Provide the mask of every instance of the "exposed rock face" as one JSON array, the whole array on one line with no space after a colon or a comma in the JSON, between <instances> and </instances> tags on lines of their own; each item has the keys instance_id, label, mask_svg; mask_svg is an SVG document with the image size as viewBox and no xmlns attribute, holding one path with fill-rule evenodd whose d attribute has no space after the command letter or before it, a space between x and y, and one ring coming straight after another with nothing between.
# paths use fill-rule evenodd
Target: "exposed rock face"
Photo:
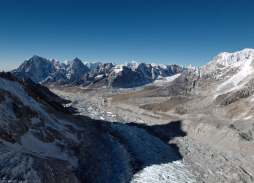
<instances>
[{"instance_id":1,"label":"exposed rock face","mask_svg":"<svg viewBox=\"0 0 254 183\"><path fill-rule=\"evenodd\" d=\"M252 86L254 74L254 70L253 66L254 60L254 49L247 49L234 53L221 53L210 62L201 68L189 67L187 71L184 72L169 85L161 88L154 92L151 92L151 96L157 93L157 96L186 95L185 96L193 95L197 95L201 92L202 93L209 94L215 98L221 95L225 96L217 100L221 100L226 96L228 97L227 101L220 103L223 105L227 105L233 102L237 101L241 98L245 98L252 94L253 90L253 86Z\"/></svg>"},{"instance_id":2,"label":"exposed rock face","mask_svg":"<svg viewBox=\"0 0 254 183\"><path fill-rule=\"evenodd\" d=\"M1 179L16 180L24 180L32 182L65 182L63 174L70 175L68 179L74 181L76 177L73 172L68 166L72 165L75 161L75 157L73 160L72 148L77 147L82 135L80 131L75 128L67 126L70 122L63 123L63 118L59 118L59 116L64 116L64 118L74 121L74 119L68 110L63 107L58 101L65 101L49 91L48 89L35 83L30 79L25 78L21 82L10 73L0 73L0 114L1 118L0 127L0 132L1 166L0 175ZM63 158L57 158L53 156L57 152L61 154ZM68 137L67 133L73 135L72 137ZM67 147L63 150L60 150L63 146ZM61 166L61 168L57 170L57 166ZM63 157L67 157L71 155L70 159ZM55 171L55 176L51 172ZM58 170L62 169L62 173Z\"/></svg>"},{"instance_id":3,"label":"exposed rock face","mask_svg":"<svg viewBox=\"0 0 254 183\"><path fill-rule=\"evenodd\" d=\"M228 69L232 69L233 68L237 69L237 67L242 67L245 63L247 60L254 59L254 50L252 49L248 49L248 48L241 51L238 51L234 53L229 53L225 52L221 53L214 58L213 61L209 62L209 63L202 67L201 66L200 73L202 78L203 75L212 74L218 74L224 72L222 73L227 74L225 68L228 67Z\"/></svg>"},{"instance_id":4,"label":"exposed rock face","mask_svg":"<svg viewBox=\"0 0 254 183\"><path fill-rule=\"evenodd\" d=\"M235 102L248 97L252 95L254 93L254 89L252 88L246 88L239 90L240 91L225 93L227 94L218 95L220 96L216 97L215 102L218 104L223 105L221 106L228 105Z\"/></svg>"},{"instance_id":5,"label":"exposed rock face","mask_svg":"<svg viewBox=\"0 0 254 183\"><path fill-rule=\"evenodd\" d=\"M62 64L62 66L66 67L67 66L72 62L68 60L65 60Z\"/></svg>"},{"instance_id":6,"label":"exposed rock face","mask_svg":"<svg viewBox=\"0 0 254 183\"><path fill-rule=\"evenodd\" d=\"M137 72L134 71L130 68L123 66L122 69L122 71L114 75L110 75L113 76L109 78L109 80L112 85L112 87L123 87L138 86L137 84L144 82L148 83L151 79L147 77L151 76L151 73L140 69L139 67ZM141 67L142 69L142 66L138 66Z\"/></svg>"},{"instance_id":7,"label":"exposed rock face","mask_svg":"<svg viewBox=\"0 0 254 183\"><path fill-rule=\"evenodd\" d=\"M91 62L93 63L89 62L83 62L83 64L89 68L91 70L93 70L97 68L97 67L103 63L100 62Z\"/></svg>"},{"instance_id":8,"label":"exposed rock face","mask_svg":"<svg viewBox=\"0 0 254 183\"><path fill-rule=\"evenodd\" d=\"M67 80L66 71L67 70L60 70L52 74L50 75L52 76L49 76L44 80L40 82L41 84L52 83L62 81Z\"/></svg>"},{"instance_id":9,"label":"exposed rock face","mask_svg":"<svg viewBox=\"0 0 254 183\"><path fill-rule=\"evenodd\" d=\"M96 85L100 86L109 87L132 87L141 85L146 84L152 82L157 79L174 75L183 72L184 68L181 66L176 65L160 66L148 64L143 63L139 64L135 62L131 64L126 63L125 65L116 66L112 63L102 64L92 71L83 75L81 78L75 81L71 81L69 85L72 86L87 86L91 85L96 87Z\"/></svg>"},{"instance_id":10,"label":"exposed rock face","mask_svg":"<svg viewBox=\"0 0 254 183\"><path fill-rule=\"evenodd\" d=\"M54 60L56 59L47 60L47 59L34 55L36 56L34 56L27 60L22 63L19 68L14 70L13 73L17 78L21 79L24 77L30 77L33 81L37 83L42 81L47 78L50 74L62 69L62 66L59 61Z\"/></svg>"},{"instance_id":11,"label":"exposed rock face","mask_svg":"<svg viewBox=\"0 0 254 183\"><path fill-rule=\"evenodd\" d=\"M82 61L77 58L76 58L67 66L66 71L66 73L67 79L72 80L78 79L85 73L90 71L90 69L86 66L84 65Z\"/></svg>"},{"instance_id":12,"label":"exposed rock face","mask_svg":"<svg viewBox=\"0 0 254 183\"><path fill-rule=\"evenodd\" d=\"M155 65L142 63L140 64L134 63L136 64L131 65L128 67L124 66L120 66L120 71L115 74L110 75L108 80L112 87L129 87L138 86L141 84L146 84L152 82L157 79L162 79L160 78L171 76L183 72L185 68L174 64L170 65ZM114 76L112 77L110 79L110 76Z\"/></svg>"},{"instance_id":13,"label":"exposed rock face","mask_svg":"<svg viewBox=\"0 0 254 183\"><path fill-rule=\"evenodd\" d=\"M100 64L97 68L87 73L86 73L80 78L70 83L71 86L75 86L79 85L83 86L87 86L91 84L96 83L99 81L104 79L110 74L111 70L114 66L112 63L103 63L105 64Z\"/></svg>"},{"instance_id":14,"label":"exposed rock face","mask_svg":"<svg viewBox=\"0 0 254 183\"><path fill-rule=\"evenodd\" d=\"M109 63L101 64L100 62L96 63L85 62L83 63L80 59L76 58L72 62L66 60L62 65L60 62L54 59L48 60L44 58L36 56L34 56L24 62L20 67L12 72L18 79L22 79L24 77L28 77L32 79L35 83L47 84L48 83L53 83L57 85L81 86L85 86L94 85L95 88L99 86L110 87L132 87L141 85L146 84L155 80L174 75L183 72L186 68L174 64L168 65L162 65L139 63L133 61L132 63L126 63L123 65L115 66L115 64ZM97 86L93 84L98 83Z\"/></svg>"},{"instance_id":15,"label":"exposed rock face","mask_svg":"<svg viewBox=\"0 0 254 183\"><path fill-rule=\"evenodd\" d=\"M91 71L88 67L84 65L82 61L77 58L76 58L66 66L66 65L63 66L60 62L54 59L47 60L47 59L40 57L36 55L25 61L21 65L18 69L15 69L12 73L19 79L23 79L23 77L27 77L31 78L35 83L43 82L41 83L50 83L55 82L59 80L74 80L79 78L85 73Z\"/></svg>"}]
</instances>

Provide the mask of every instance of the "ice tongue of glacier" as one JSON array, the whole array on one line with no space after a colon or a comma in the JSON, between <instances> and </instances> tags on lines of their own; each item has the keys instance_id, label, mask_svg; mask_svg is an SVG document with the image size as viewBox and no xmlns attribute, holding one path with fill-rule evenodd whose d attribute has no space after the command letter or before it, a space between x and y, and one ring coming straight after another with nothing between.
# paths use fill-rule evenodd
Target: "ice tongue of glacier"
<instances>
[{"instance_id":1,"label":"ice tongue of glacier","mask_svg":"<svg viewBox=\"0 0 254 183\"><path fill-rule=\"evenodd\" d=\"M158 138L149 134L149 133L144 130L137 127L120 124L113 124L112 122L111 127L119 132L123 137L127 143L129 148L133 151L132 153L135 158L144 163L141 168L143 169L136 173L133 177L131 181L132 183L145 182L154 182L152 183L159 182L179 183L186 182L195 182L194 176L192 174L187 168L187 167L179 158L174 149L173 149L167 144L163 142Z\"/></svg>"}]
</instances>

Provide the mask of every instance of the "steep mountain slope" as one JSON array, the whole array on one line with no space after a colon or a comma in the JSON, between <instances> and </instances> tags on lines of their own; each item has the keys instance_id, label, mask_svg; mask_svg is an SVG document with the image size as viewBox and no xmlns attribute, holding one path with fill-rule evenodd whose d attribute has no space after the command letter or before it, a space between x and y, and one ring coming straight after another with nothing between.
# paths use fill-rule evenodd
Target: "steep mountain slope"
<instances>
[{"instance_id":1,"label":"steep mountain slope","mask_svg":"<svg viewBox=\"0 0 254 183\"><path fill-rule=\"evenodd\" d=\"M37 83L42 82L46 83L50 82L54 82L61 79L65 79L72 80L80 78L83 74L90 71L90 69L82 63L82 61L77 58L76 58L71 62L69 64L67 60L66 63L68 65L63 65L58 61L54 59L47 60L47 59L38 56L34 56L29 59L25 61L21 65L18 69L16 69L12 72L17 78L22 79L24 78L22 77L28 77L32 79L33 81Z\"/></svg>"},{"instance_id":2,"label":"steep mountain slope","mask_svg":"<svg viewBox=\"0 0 254 183\"><path fill-rule=\"evenodd\" d=\"M73 61L68 64L64 70L60 70L49 76L44 80L40 83L43 84L51 83L60 84L68 84L80 78L85 73L89 72L91 70L86 66L85 66L81 60L77 58L76 57Z\"/></svg>"},{"instance_id":3,"label":"steep mountain slope","mask_svg":"<svg viewBox=\"0 0 254 183\"><path fill-rule=\"evenodd\" d=\"M113 67L115 66L111 63L104 63L106 64L101 64L95 69L89 72L84 74L82 77L77 80L70 83L71 86L86 86L92 84L94 84L104 79L111 73Z\"/></svg>"},{"instance_id":4,"label":"steep mountain slope","mask_svg":"<svg viewBox=\"0 0 254 183\"><path fill-rule=\"evenodd\" d=\"M80 59L76 58L67 66L66 71L66 75L67 79L71 80L72 78L72 80L80 78L83 74L90 71L90 70L87 66L86 67Z\"/></svg>"},{"instance_id":5,"label":"steep mountain slope","mask_svg":"<svg viewBox=\"0 0 254 183\"><path fill-rule=\"evenodd\" d=\"M1 168L0 173L1 179L10 180L46 182L64 182L66 181L75 182L75 176L73 171L78 165L78 161L77 156L74 156L72 151L79 145L82 135L79 128L70 122L74 120L68 111L57 102L51 101L60 98L53 94L43 87L35 84L30 80L19 81L11 73L0 73L0 91L1 89L0 114L1 118L0 123L1 135L0 139L1 143Z\"/></svg>"},{"instance_id":6,"label":"steep mountain slope","mask_svg":"<svg viewBox=\"0 0 254 183\"><path fill-rule=\"evenodd\" d=\"M54 59L48 60L44 58L34 55L34 56L27 60L22 63L19 68L15 69L12 73L18 78L21 79L24 77L30 77L33 81L37 83L42 81L47 78L50 74L60 70L62 69L62 66L59 61L58 61Z\"/></svg>"}]
</instances>

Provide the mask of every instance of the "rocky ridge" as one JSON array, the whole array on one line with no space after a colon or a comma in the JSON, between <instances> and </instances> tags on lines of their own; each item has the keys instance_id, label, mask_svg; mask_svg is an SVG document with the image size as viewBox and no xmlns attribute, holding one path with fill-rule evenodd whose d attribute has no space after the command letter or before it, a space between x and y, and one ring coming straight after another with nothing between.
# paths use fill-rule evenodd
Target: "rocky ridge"
<instances>
[{"instance_id":1,"label":"rocky ridge","mask_svg":"<svg viewBox=\"0 0 254 183\"><path fill-rule=\"evenodd\" d=\"M122 65L117 66L112 63L95 63L83 62L76 57L72 62L66 60L62 65L58 61L54 59L48 60L44 58L36 56L34 56L24 62L19 68L11 72L20 79L24 77L30 77L34 82L44 84L64 85L86 87L92 85L92 87L100 87L103 85L106 87L133 87L150 83L156 80L162 80L173 75L180 73L186 70L186 68L174 64L168 65L163 65L149 64L133 62ZM91 72L90 67L92 70Z\"/></svg>"},{"instance_id":2,"label":"rocky ridge","mask_svg":"<svg viewBox=\"0 0 254 183\"><path fill-rule=\"evenodd\" d=\"M94 88L103 87L109 87L126 88L139 86L147 84L155 81L156 80L162 80L166 78L183 72L185 69L184 67L173 64L171 65L161 65L161 66L142 63L136 63L129 64L125 63L124 65L116 66L111 63L102 64L92 71L83 75L80 79L69 83L69 86L90 87Z\"/></svg>"},{"instance_id":3,"label":"rocky ridge","mask_svg":"<svg viewBox=\"0 0 254 183\"><path fill-rule=\"evenodd\" d=\"M63 65L58 61L54 59L47 60L47 59L40 57L35 55L21 64L20 67L12 71L12 72L17 78L21 80L25 77L28 77L32 79L35 83L44 82L48 83L53 82L54 82L60 79L69 80L74 80L79 78L85 73L91 71L88 67L84 65L82 61L77 58L70 62L71 63L65 62L69 64L67 65Z\"/></svg>"},{"instance_id":4,"label":"rocky ridge","mask_svg":"<svg viewBox=\"0 0 254 183\"><path fill-rule=\"evenodd\" d=\"M97 68L97 66L102 65L100 64L104 64L100 62L83 62L83 64L89 68L91 70L93 70Z\"/></svg>"}]
</instances>

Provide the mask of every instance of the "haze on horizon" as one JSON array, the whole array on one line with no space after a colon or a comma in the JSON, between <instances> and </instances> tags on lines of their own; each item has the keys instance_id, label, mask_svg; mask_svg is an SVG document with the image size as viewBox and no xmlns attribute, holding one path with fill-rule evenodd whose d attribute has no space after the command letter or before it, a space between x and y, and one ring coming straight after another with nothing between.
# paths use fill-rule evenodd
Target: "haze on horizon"
<instances>
[{"instance_id":1,"label":"haze on horizon","mask_svg":"<svg viewBox=\"0 0 254 183\"><path fill-rule=\"evenodd\" d=\"M222 52L232 52L239 51L245 48L254 48L253 24L254 16L254 1L250 0L237 1L235 0L228 0L220 1L216 0L210 1L197 0L193 1L182 0L172 1L167 0L155 1L146 0L112 1L93 0L83 1L57 0L52 1L46 0L42 2L29 0L20 1L14 0L8 1L0 1L0 51L1 55L0 60L1 70L7 71L17 68L23 61L34 55L37 55L48 59L53 58L62 62L65 60L71 60L76 57L85 62L113 62L117 64L134 61L140 62L162 64L176 64L186 66L190 65L201 67L210 61L217 55Z\"/></svg>"}]
</instances>

